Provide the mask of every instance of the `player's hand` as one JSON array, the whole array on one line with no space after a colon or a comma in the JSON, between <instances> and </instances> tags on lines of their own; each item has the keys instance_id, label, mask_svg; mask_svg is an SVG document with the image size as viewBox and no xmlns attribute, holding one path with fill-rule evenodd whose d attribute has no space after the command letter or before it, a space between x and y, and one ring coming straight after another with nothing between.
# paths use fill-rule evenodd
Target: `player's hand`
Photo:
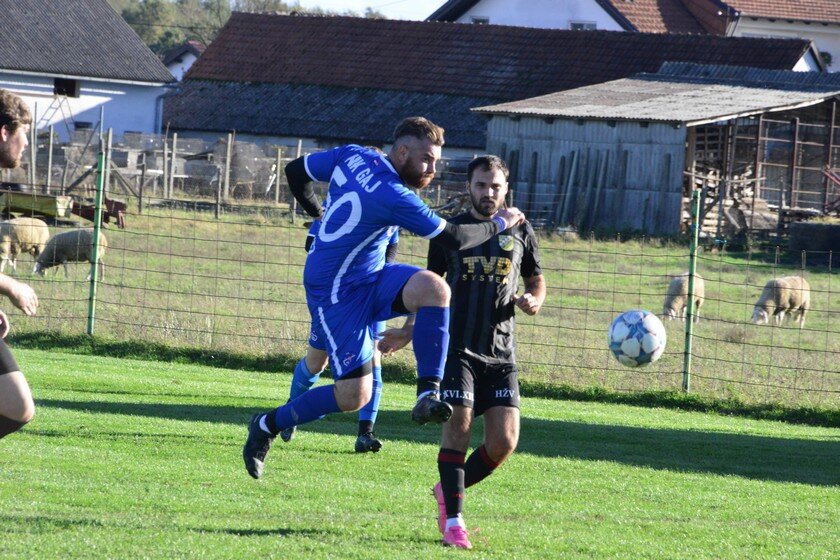
<instances>
[{"instance_id":1,"label":"player's hand","mask_svg":"<svg viewBox=\"0 0 840 560\"><path fill-rule=\"evenodd\" d=\"M539 311L540 307L539 303L536 298L536 297L529 293L526 293L515 299L515 305L528 315L535 315Z\"/></svg>"},{"instance_id":2,"label":"player's hand","mask_svg":"<svg viewBox=\"0 0 840 560\"><path fill-rule=\"evenodd\" d=\"M10 325L7 317L5 313L0 310L0 338L5 338L10 330Z\"/></svg>"},{"instance_id":3,"label":"player's hand","mask_svg":"<svg viewBox=\"0 0 840 560\"><path fill-rule=\"evenodd\" d=\"M401 328L388 329L381 333L381 337L378 343L378 348L383 356L389 356L393 354L397 351L405 347L411 340L412 335L411 331Z\"/></svg>"},{"instance_id":4,"label":"player's hand","mask_svg":"<svg viewBox=\"0 0 840 560\"><path fill-rule=\"evenodd\" d=\"M26 284L21 282L14 281L8 294L9 300L19 309L29 316L35 315L39 302L36 294L33 288Z\"/></svg>"},{"instance_id":5,"label":"player's hand","mask_svg":"<svg viewBox=\"0 0 840 560\"><path fill-rule=\"evenodd\" d=\"M504 220L507 226L502 231L506 230L521 224L525 222L525 215L517 207L511 207L507 208L503 208L498 211L494 217L498 217Z\"/></svg>"}]
</instances>

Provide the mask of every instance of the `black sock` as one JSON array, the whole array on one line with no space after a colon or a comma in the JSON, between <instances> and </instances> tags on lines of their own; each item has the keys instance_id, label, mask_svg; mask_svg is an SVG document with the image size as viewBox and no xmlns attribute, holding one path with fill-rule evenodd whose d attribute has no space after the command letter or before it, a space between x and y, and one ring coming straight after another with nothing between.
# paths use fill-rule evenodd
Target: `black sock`
<instances>
[{"instance_id":1,"label":"black sock","mask_svg":"<svg viewBox=\"0 0 840 560\"><path fill-rule=\"evenodd\" d=\"M446 507L447 517L454 517L462 512L465 491L464 482L464 461L466 454L456 450L441 448L438 457L438 466L440 477L442 490Z\"/></svg>"},{"instance_id":2,"label":"black sock","mask_svg":"<svg viewBox=\"0 0 840 560\"><path fill-rule=\"evenodd\" d=\"M464 487L467 488L481 481L491 474L500 464L493 462L487 453L484 445L482 445L474 451L467 460L464 467L465 476L464 479Z\"/></svg>"},{"instance_id":3,"label":"black sock","mask_svg":"<svg viewBox=\"0 0 840 560\"><path fill-rule=\"evenodd\" d=\"M0 439L22 428L26 423L10 419L4 416L0 415Z\"/></svg>"},{"instance_id":4,"label":"black sock","mask_svg":"<svg viewBox=\"0 0 840 560\"><path fill-rule=\"evenodd\" d=\"M362 435L373 431L374 422L369 420L360 420L358 424L358 435Z\"/></svg>"},{"instance_id":5,"label":"black sock","mask_svg":"<svg viewBox=\"0 0 840 560\"><path fill-rule=\"evenodd\" d=\"M433 391L438 392L440 380L434 377L426 377L422 378L418 378L417 383L417 396L425 392L429 391Z\"/></svg>"}]
</instances>

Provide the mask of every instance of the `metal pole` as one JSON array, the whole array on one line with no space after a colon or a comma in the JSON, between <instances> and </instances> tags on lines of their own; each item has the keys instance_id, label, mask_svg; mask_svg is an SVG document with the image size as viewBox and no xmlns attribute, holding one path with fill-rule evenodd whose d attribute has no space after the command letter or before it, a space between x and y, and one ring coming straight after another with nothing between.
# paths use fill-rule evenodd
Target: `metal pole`
<instances>
[{"instance_id":1,"label":"metal pole","mask_svg":"<svg viewBox=\"0 0 840 560\"><path fill-rule=\"evenodd\" d=\"M232 152L234 137L233 133L229 133L227 137L227 141L224 176L223 202L227 202L229 195L229 187L230 175Z\"/></svg>"},{"instance_id":2,"label":"metal pole","mask_svg":"<svg viewBox=\"0 0 840 560\"><path fill-rule=\"evenodd\" d=\"M142 152L142 165L140 178L140 182L138 190L138 214L142 214L143 210L143 198L145 182L146 175L147 159L146 152Z\"/></svg>"},{"instance_id":3,"label":"metal pole","mask_svg":"<svg viewBox=\"0 0 840 560\"><path fill-rule=\"evenodd\" d=\"M169 179L168 194L168 198L174 198L174 178L176 170L176 164L177 144L178 136L176 131L173 134L171 155L170 158L170 170Z\"/></svg>"},{"instance_id":4,"label":"metal pole","mask_svg":"<svg viewBox=\"0 0 840 560\"><path fill-rule=\"evenodd\" d=\"M295 222L295 217L297 210L297 199L292 196L291 213L291 223L294 224ZM297 142L295 159L300 158L302 153L302 139L299 138Z\"/></svg>"},{"instance_id":5,"label":"metal pole","mask_svg":"<svg viewBox=\"0 0 840 560\"><path fill-rule=\"evenodd\" d=\"M280 198L280 184L281 168L282 148L278 147L277 149L275 167L275 193L274 200L275 204L279 204Z\"/></svg>"},{"instance_id":6,"label":"metal pole","mask_svg":"<svg viewBox=\"0 0 840 560\"><path fill-rule=\"evenodd\" d=\"M169 159L168 138L164 135L163 144L163 149L162 190L162 198L167 199L168 180L169 164Z\"/></svg>"},{"instance_id":7,"label":"metal pole","mask_svg":"<svg viewBox=\"0 0 840 560\"><path fill-rule=\"evenodd\" d=\"M35 104L35 114L33 114L33 123L30 128L30 135L29 142L30 154L29 179L29 186L33 193L35 191L36 175L37 136L37 131L35 126L37 113L37 104Z\"/></svg>"},{"instance_id":8,"label":"metal pole","mask_svg":"<svg viewBox=\"0 0 840 560\"><path fill-rule=\"evenodd\" d=\"M699 231L700 207L700 190L694 189L691 196L692 208L692 223L691 230L687 309L686 316L682 390L687 393L690 391L690 383L694 314L694 291L696 268L696 261Z\"/></svg>"},{"instance_id":9,"label":"metal pole","mask_svg":"<svg viewBox=\"0 0 840 560\"><path fill-rule=\"evenodd\" d=\"M45 180L45 184L44 193L49 195L51 184L51 179L53 156L53 147L54 129L54 125L50 124L48 130L49 136L48 141L47 168Z\"/></svg>"},{"instance_id":10,"label":"metal pole","mask_svg":"<svg viewBox=\"0 0 840 560\"><path fill-rule=\"evenodd\" d=\"M95 313L96 295L98 280L98 271L99 257L98 253L99 243L99 239L102 217L102 205L104 185L105 165L105 152L100 152L97 163L97 174L95 204L94 222L91 261L91 277L89 293L89 299L87 329L87 335L94 335ZM111 137L110 139L111 131L108 132L108 142L110 145Z\"/></svg>"}]
</instances>

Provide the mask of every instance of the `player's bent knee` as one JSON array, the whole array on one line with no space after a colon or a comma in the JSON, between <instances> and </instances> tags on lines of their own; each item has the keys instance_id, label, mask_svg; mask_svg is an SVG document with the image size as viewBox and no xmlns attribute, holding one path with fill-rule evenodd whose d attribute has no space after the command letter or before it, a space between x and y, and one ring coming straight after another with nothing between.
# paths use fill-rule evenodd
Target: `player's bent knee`
<instances>
[{"instance_id":1,"label":"player's bent knee","mask_svg":"<svg viewBox=\"0 0 840 560\"><path fill-rule=\"evenodd\" d=\"M516 439L511 437L504 437L502 438L490 439L485 444L485 449L492 460L497 463L501 463L513 454L518 443Z\"/></svg>"},{"instance_id":2,"label":"player's bent knee","mask_svg":"<svg viewBox=\"0 0 840 560\"><path fill-rule=\"evenodd\" d=\"M448 307L450 302L451 292L450 287L442 277L428 270L421 270L412 275L407 283L403 292L403 301L406 308L413 312L422 307Z\"/></svg>"}]
</instances>

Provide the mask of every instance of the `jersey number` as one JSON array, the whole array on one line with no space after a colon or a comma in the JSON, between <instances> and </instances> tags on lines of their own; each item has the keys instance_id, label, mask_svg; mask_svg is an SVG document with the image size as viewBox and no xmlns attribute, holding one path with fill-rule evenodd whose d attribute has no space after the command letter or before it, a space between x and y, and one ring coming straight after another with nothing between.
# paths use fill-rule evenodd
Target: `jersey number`
<instances>
[{"instance_id":1,"label":"jersey number","mask_svg":"<svg viewBox=\"0 0 840 560\"><path fill-rule=\"evenodd\" d=\"M322 219L322 223L318 233L318 238L324 242L330 242L340 238L349 233L360 223L361 213L361 204L359 196L356 192L351 191L346 193L329 206L328 210ZM345 204L350 204L350 213L346 221L332 233L327 232L328 226L336 211Z\"/></svg>"}]
</instances>

